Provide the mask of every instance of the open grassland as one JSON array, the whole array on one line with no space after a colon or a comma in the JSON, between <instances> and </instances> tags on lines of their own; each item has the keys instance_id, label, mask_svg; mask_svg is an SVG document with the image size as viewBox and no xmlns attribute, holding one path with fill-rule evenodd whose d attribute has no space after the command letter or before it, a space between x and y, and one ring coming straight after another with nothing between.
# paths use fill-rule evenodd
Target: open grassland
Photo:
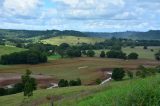
<instances>
[{"instance_id":1,"label":"open grassland","mask_svg":"<svg viewBox=\"0 0 160 106\"><path fill-rule=\"evenodd\" d=\"M130 106L134 104L138 106L143 103L150 103L150 105L148 106L159 103L160 97L159 99L160 94L159 90L160 86L160 75L157 75L143 79L136 78L132 80L117 81L119 82L112 81L102 86L86 86L74 87L60 88L56 88L48 90L39 90L35 91L33 97L24 100L23 94L22 93L6 96L4 96L0 97L0 102L2 106L19 106L23 104L25 106L49 106L50 104L50 98L53 97L54 102L54 106L114 106L112 105L119 106ZM149 97L154 97L154 100L153 98ZM157 106L159 105L155 105L153 106Z\"/></svg>"},{"instance_id":2,"label":"open grassland","mask_svg":"<svg viewBox=\"0 0 160 106\"><path fill-rule=\"evenodd\" d=\"M74 59L67 58L69 59L52 60L47 63L43 64L33 65L11 65L7 66L1 65L0 68L0 73L12 73L23 74L27 68L33 72L33 74L48 75L52 76L53 78L57 80L62 79L67 79L67 80L80 78L81 79L83 84L93 84L97 78L105 79L104 71L111 71L112 68L121 67L125 68L126 69L130 69L134 70L140 65L144 65L149 67L153 67L159 65L159 61L141 59L137 60L128 60L128 61L116 59L110 59L104 58L106 59L98 58L72 58Z\"/></svg>"},{"instance_id":3,"label":"open grassland","mask_svg":"<svg viewBox=\"0 0 160 106\"><path fill-rule=\"evenodd\" d=\"M9 46L4 46L0 45L0 56L5 54L9 54L14 52L18 52L26 50L27 49L20 48Z\"/></svg>"},{"instance_id":4,"label":"open grassland","mask_svg":"<svg viewBox=\"0 0 160 106\"><path fill-rule=\"evenodd\" d=\"M67 43L71 45L75 45L80 43L84 43L93 44L97 42L101 42L105 40L106 39L100 38L87 37L83 37L69 36L60 36L51 38L43 40L42 41L42 42L48 44L59 45L63 43Z\"/></svg>"},{"instance_id":5,"label":"open grassland","mask_svg":"<svg viewBox=\"0 0 160 106\"><path fill-rule=\"evenodd\" d=\"M142 46L138 46L134 48L127 47L123 47L122 50L122 51L128 55L130 53L134 52L139 54L139 58L142 59L152 59L152 60L156 58L154 56L157 51L160 50L160 46L151 46L147 48L149 49L143 49L143 47ZM96 56L98 56L99 58L100 52L103 50L95 50L96 54ZM103 51L105 51L106 52L110 50L107 49ZM153 51L150 50L153 49Z\"/></svg>"}]
</instances>

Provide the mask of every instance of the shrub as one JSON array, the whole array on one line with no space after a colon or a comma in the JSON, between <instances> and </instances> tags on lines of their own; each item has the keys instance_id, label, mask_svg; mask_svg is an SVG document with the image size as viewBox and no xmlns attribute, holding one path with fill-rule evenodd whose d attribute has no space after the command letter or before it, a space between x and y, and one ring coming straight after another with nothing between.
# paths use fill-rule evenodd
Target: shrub
<instances>
[{"instance_id":1,"label":"shrub","mask_svg":"<svg viewBox=\"0 0 160 106\"><path fill-rule=\"evenodd\" d=\"M125 72L123 68L117 68L113 69L113 70L111 78L117 81L122 80L125 75Z\"/></svg>"},{"instance_id":2,"label":"shrub","mask_svg":"<svg viewBox=\"0 0 160 106\"><path fill-rule=\"evenodd\" d=\"M128 55L128 59L138 59L138 54L136 53L131 53Z\"/></svg>"},{"instance_id":3,"label":"shrub","mask_svg":"<svg viewBox=\"0 0 160 106\"><path fill-rule=\"evenodd\" d=\"M127 74L130 79L133 79L133 72L129 71L127 71Z\"/></svg>"},{"instance_id":4,"label":"shrub","mask_svg":"<svg viewBox=\"0 0 160 106\"><path fill-rule=\"evenodd\" d=\"M97 80L96 78L96 84L101 84L102 80L98 78Z\"/></svg>"},{"instance_id":5,"label":"shrub","mask_svg":"<svg viewBox=\"0 0 160 106\"><path fill-rule=\"evenodd\" d=\"M61 79L58 84L59 87L65 87L69 86L69 84L67 80Z\"/></svg>"},{"instance_id":6,"label":"shrub","mask_svg":"<svg viewBox=\"0 0 160 106\"><path fill-rule=\"evenodd\" d=\"M160 61L160 49L155 55L155 59L159 61Z\"/></svg>"},{"instance_id":7,"label":"shrub","mask_svg":"<svg viewBox=\"0 0 160 106\"><path fill-rule=\"evenodd\" d=\"M0 96L3 96L7 94L7 90L3 88L0 88Z\"/></svg>"},{"instance_id":8,"label":"shrub","mask_svg":"<svg viewBox=\"0 0 160 106\"><path fill-rule=\"evenodd\" d=\"M146 46L144 46L143 49L148 49L148 47Z\"/></svg>"},{"instance_id":9,"label":"shrub","mask_svg":"<svg viewBox=\"0 0 160 106\"><path fill-rule=\"evenodd\" d=\"M103 58L105 57L105 52L103 51L101 51L100 57Z\"/></svg>"},{"instance_id":10,"label":"shrub","mask_svg":"<svg viewBox=\"0 0 160 106\"><path fill-rule=\"evenodd\" d=\"M94 57L95 53L93 50L88 50L87 52L87 56L90 57Z\"/></svg>"}]
</instances>

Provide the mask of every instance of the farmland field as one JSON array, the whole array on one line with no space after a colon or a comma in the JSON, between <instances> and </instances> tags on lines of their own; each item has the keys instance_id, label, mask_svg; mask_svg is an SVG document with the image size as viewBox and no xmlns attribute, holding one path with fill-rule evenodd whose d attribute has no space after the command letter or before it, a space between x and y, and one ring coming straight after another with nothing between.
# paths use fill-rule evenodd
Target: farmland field
<instances>
[{"instance_id":1,"label":"farmland field","mask_svg":"<svg viewBox=\"0 0 160 106\"><path fill-rule=\"evenodd\" d=\"M52 77L56 81L60 79L65 79L69 80L74 79L81 78L83 84L94 84L96 79L98 78L105 79L104 71L111 71L112 68L118 67L122 67L126 69L129 69L134 70L140 65L151 67L159 65L159 61L141 59L137 60L130 60L128 61L116 59L107 59L95 58L88 58L84 57L82 58L77 58L69 59L71 58L66 59L54 60L50 60L48 63L35 65L13 65L5 66L1 65L0 68L0 73L10 73L23 74L27 68L28 69L30 70L36 75L48 75Z\"/></svg>"},{"instance_id":2,"label":"farmland field","mask_svg":"<svg viewBox=\"0 0 160 106\"><path fill-rule=\"evenodd\" d=\"M155 91L151 93L153 93L159 95L159 91L158 89L159 87L160 75L155 75L157 76L150 77L143 79L136 78L132 80L117 81L119 82L112 81L105 85L101 86L86 86L74 87L56 88L48 90L39 90L35 91L33 96L28 99L24 99L23 95L22 93L6 96L4 96L0 97L0 101L1 105L6 106L18 106L24 104L28 106L36 105L41 106L49 106L50 104L50 99L52 95L54 98L54 105L57 106L97 106L99 105L106 106L106 104L110 106L116 102L117 98L119 98L119 103L122 103L128 102L127 99L128 96L129 98L129 94L136 95L132 94L134 92L133 91L139 94L143 93L142 92L147 94L151 94L150 92L146 92L150 90ZM9 100L11 102L5 102ZM126 99L126 101L124 102L124 99ZM135 98L138 99L140 98Z\"/></svg>"},{"instance_id":3,"label":"farmland field","mask_svg":"<svg viewBox=\"0 0 160 106\"><path fill-rule=\"evenodd\" d=\"M9 54L14 52L18 52L26 50L27 49L20 48L9 46L4 46L0 45L0 56L5 54Z\"/></svg>"},{"instance_id":4,"label":"farmland field","mask_svg":"<svg viewBox=\"0 0 160 106\"><path fill-rule=\"evenodd\" d=\"M42 42L48 44L59 45L63 43L67 43L71 45L75 45L79 43L86 43L91 44L89 43L93 44L97 42L101 42L105 40L106 39L100 38L87 37L83 37L69 36L60 36L51 38L43 40L42 41Z\"/></svg>"},{"instance_id":5,"label":"farmland field","mask_svg":"<svg viewBox=\"0 0 160 106\"><path fill-rule=\"evenodd\" d=\"M160 51L160 47L158 46L151 46L147 48L149 49L143 49L143 47L141 46L136 46L135 48L125 47L122 48L122 51L126 53L128 56L128 54L133 52L138 53L140 59L153 59L151 60L155 59L154 55L159 49ZM99 55L102 50L95 50L96 54L96 56L100 56ZM110 50L104 50L106 52ZM153 51L150 50L153 49Z\"/></svg>"}]
</instances>

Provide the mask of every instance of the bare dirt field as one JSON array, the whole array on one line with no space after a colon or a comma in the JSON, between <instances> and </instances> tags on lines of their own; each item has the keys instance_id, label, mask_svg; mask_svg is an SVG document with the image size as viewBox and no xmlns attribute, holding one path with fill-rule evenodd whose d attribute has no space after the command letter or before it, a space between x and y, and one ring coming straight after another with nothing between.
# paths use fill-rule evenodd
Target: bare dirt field
<instances>
[{"instance_id":1,"label":"bare dirt field","mask_svg":"<svg viewBox=\"0 0 160 106\"><path fill-rule=\"evenodd\" d=\"M105 79L108 76L104 76L104 71L112 71L113 68L117 68L121 67L130 70L136 70L136 69L139 65L143 65L149 67L153 67L159 65L160 65L159 61L143 59L135 60L127 60L113 59L103 58L105 59L99 58L88 58L84 57L86 58L80 58L66 59L54 60L47 62L49 63L34 65L14 65L4 66L0 66L0 85L4 85L7 82L17 82L20 78L21 75L24 74L26 69L28 69L32 71L35 78L36 77L37 78L39 82L46 83L50 82L51 81L58 82L59 79L65 79L69 80L74 79L81 78L83 84L93 84L97 78ZM5 82L4 80L5 78Z\"/></svg>"}]
</instances>

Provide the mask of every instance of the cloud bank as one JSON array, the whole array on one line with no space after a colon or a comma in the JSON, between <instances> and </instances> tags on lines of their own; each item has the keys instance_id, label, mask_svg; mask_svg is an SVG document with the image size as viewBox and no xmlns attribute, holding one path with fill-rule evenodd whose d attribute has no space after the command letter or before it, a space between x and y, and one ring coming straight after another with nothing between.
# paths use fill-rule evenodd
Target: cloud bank
<instances>
[{"instance_id":1,"label":"cloud bank","mask_svg":"<svg viewBox=\"0 0 160 106\"><path fill-rule=\"evenodd\" d=\"M73 29L71 30L90 31L100 31L102 32L119 31L133 30L138 31L145 31L150 29L154 29L156 30L160 28L160 8L159 10L160 4L160 0L0 0L0 28L11 29L33 29L40 30L51 29L68 30Z\"/></svg>"}]
</instances>

